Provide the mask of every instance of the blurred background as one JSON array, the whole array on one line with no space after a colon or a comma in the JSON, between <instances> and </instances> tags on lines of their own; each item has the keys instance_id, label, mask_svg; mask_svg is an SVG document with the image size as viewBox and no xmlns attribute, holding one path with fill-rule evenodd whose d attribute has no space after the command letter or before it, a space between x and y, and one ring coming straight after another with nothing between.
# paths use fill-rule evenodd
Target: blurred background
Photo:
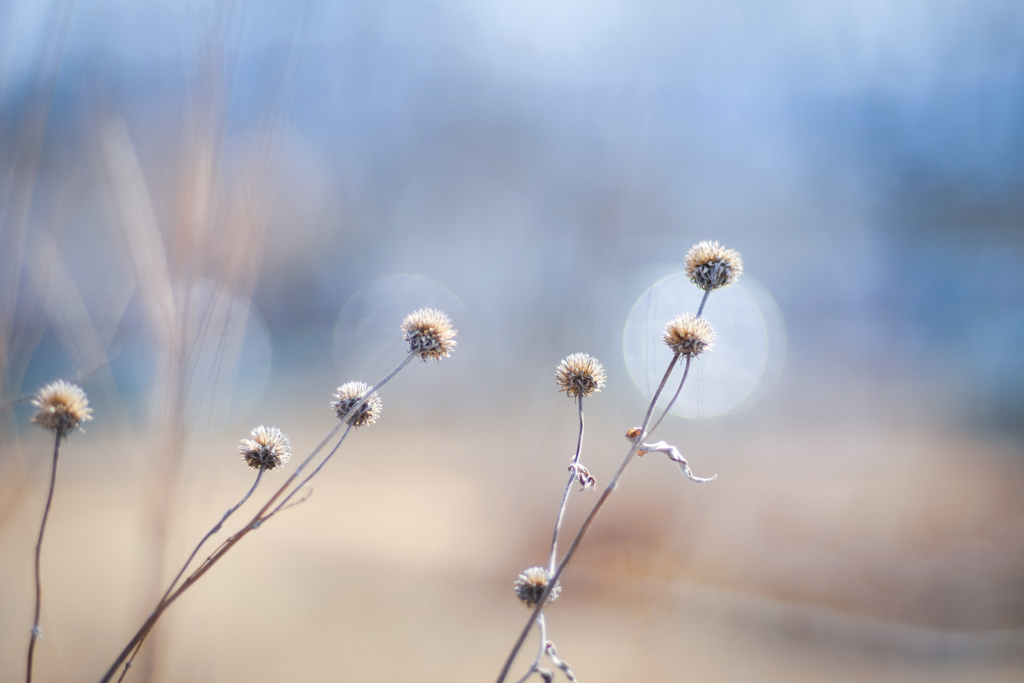
<instances>
[{"instance_id":1,"label":"blurred background","mask_svg":"<svg viewBox=\"0 0 1024 683\"><path fill-rule=\"evenodd\" d=\"M236 448L257 424L276 425L292 438L295 465L332 427L331 394L342 381L377 381L404 357L400 320L425 304L445 309L459 331L459 348L443 363L412 363L384 389L381 421L352 435L316 482L312 497L247 538L169 611L126 681L492 680L528 616L510 590L519 571L546 562L552 524L576 440L576 406L553 386L555 365L573 351L596 355L609 373L606 389L587 400L583 461L603 487L616 468L667 359L656 340L673 314L695 309L700 295L680 274L688 247L707 238L742 252L746 271L738 284L712 294L705 314L719 334L717 347L695 366L678 412L655 435L677 445L710 485L696 486L655 453L633 464L563 577L563 596L547 610L548 634L582 681L1024 681L1024 4L1010 0L554 1L150 2L13 0L0 5L0 602L0 680L21 680L33 611L32 556L50 473L50 435L28 423L32 406L17 401L58 377L81 383L96 417L65 445L43 553L43 636L36 653L37 681L96 681L137 628L196 541L253 482ZM566 528L577 526L597 496L589 491L571 498ZM273 474L239 514L241 522L284 478Z\"/></svg>"}]
</instances>

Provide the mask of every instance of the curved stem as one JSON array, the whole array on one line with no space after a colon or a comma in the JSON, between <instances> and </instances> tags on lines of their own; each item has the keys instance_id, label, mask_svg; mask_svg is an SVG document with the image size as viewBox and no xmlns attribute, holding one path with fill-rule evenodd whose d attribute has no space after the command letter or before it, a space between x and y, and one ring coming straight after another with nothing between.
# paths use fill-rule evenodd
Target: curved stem
<instances>
[{"instance_id":1,"label":"curved stem","mask_svg":"<svg viewBox=\"0 0 1024 683\"><path fill-rule=\"evenodd\" d=\"M545 621L544 616L542 613L538 618L536 622L539 632L540 645L538 653L532 665L525 675L516 682L523 683L533 675L537 670L545 652L547 643Z\"/></svg>"},{"instance_id":2,"label":"curved stem","mask_svg":"<svg viewBox=\"0 0 1024 683\"><path fill-rule=\"evenodd\" d=\"M247 534L258 527L268 517L267 513L294 482L308 465L346 423L348 415L357 412L376 391L391 379L412 360L415 354L411 351L397 367L384 378L369 389L354 403L350 411L340 418L338 423L244 527L224 541L213 554L209 557L172 593L159 601L150 615L121 652L101 679L101 683L109 683L120 667L146 637L169 606L181 596L237 543ZM325 459L330 458L344 440L344 434ZM350 431L346 428L345 435Z\"/></svg>"},{"instance_id":3,"label":"curved stem","mask_svg":"<svg viewBox=\"0 0 1024 683\"><path fill-rule=\"evenodd\" d=\"M207 540L220 530L229 517L246 502L260 484L264 470L260 468L254 483L245 495L223 515L221 519L210 529L193 550L163 595L160 600L166 600L168 596L173 590L193 560ZM126 661L118 682L122 681L138 653L145 639L144 637L136 646L130 657Z\"/></svg>"},{"instance_id":4,"label":"curved stem","mask_svg":"<svg viewBox=\"0 0 1024 683\"><path fill-rule=\"evenodd\" d=\"M702 317L703 310L708 299L711 289L706 289L704 293L696 315L697 319L698 318Z\"/></svg>"},{"instance_id":5,"label":"curved stem","mask_svg":"<svg viewBox=\"0 0 1024 683\"><path fill-rule=\"evenodd\" d=\"M47 522L53 499L58 468L59 454L61 440L64 434L58 430L55 437L52 468L49 490L35 550L35 598L34 617L27 658L26 682L31 683L33 676L34 651L37 639L41 635L40 622L42 594L41 577L41 550Z\"/></svg>"},{"instance_id":6,"label":"curved stem","mask_svg":"<svg viewBox=\"0 0 1024 683\"><path fill-rule=\"evenodd\" d=\"M553 588L578 547L583 537L612 491L617 487L618 481L647 436L647 428L658 400L680 356L674 355L650 403L641 426L628 452L613 478L607 486L577 533L554 573L549 577L547 586L539 598L538 603L520 634L499 675L497 683L504 682L515 659L534 623L538 618Z\"/></svg>"},{"instance_id":7,"label":"curved stem","mask_svg":"<svg viewBox=\"0 0 1024 683\"><path fill-rule=\"evenodd\" d=\"M648 431L654 432L664 419L671 409L678 397L686 380L692 357L687 355L685 369L677 390L657 421ZM704 291L696 316L699 318L701 317L710 293L712 290L709 289Z\"/></svg>"},{"instance_id":8,"label":"curved stem","mask_svg":"<svg viewBox=\"0 0 1024 683\"><path fill-rule=\"evenodd\" d=\"M221 529L223 525L232 514L246 502L259 485L265 471L260 467L255 482L245 495L232 507L226 512L218 523L212 528L206 534L192 552L184 564L179 572L169 586L162 599L165 599L169 595L183 575L187 568L201 548L210 537Z\"/></svg>"},{"instance_id":9,"label":"curved stem","mask_svg":"<svg viewBox=\"0 0 1024 683\"><path fill-rule=\"evenodd\" d=\"M557 542L560 529L567 506L567 502L570 494L573 482L576 476L576 470L570 465L570 475L564 491L562 501L557 515L554 529L548 569L548 575L552 574L555 568L557 555ZM578 464L581 453L583 435L584 431L583 398L582 394L578 396L579 418L579 429L578 440L575 454L572 460L572 465Z\"/></svg>"},{"instance_id":10,"label":"curved stem","mask_svg":"<svg viewBox=\"0 0 1024 683\"><path fill-rule=\"evenodd\" d=\"M348 435L353 426L348 424L345 431L335 446L314 470L311 474L307 476L304 480L294 487L290 493L269 513L260 520L265 521L282 510L285 506L294 496L300 490L319 472L335 453Z\"/></svg>"},{"instance_id":11,"label":"curved stem","mask_svg":"<svg viewBox=\"0 0 1024 683\"><path fill-rule=\"evenodd\" d=\"M692 356L688 355L686 357L684 369L679 385L675 393L656 422L654 424L649 431L654 432L668 414L680 394L684 384L685 384L691 364Z\"/></svg>"}]
</instances>

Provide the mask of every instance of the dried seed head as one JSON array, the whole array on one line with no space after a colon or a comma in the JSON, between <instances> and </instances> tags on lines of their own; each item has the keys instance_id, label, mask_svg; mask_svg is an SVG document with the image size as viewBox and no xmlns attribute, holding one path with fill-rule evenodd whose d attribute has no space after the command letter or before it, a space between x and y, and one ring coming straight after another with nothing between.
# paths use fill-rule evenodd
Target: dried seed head
<instances>
[{"instance_id":1,"label":"dried seed head","mask_svg":"<svg viewBox=\"0 0 1024 683\"><path fill-rule=\"evenodd\" d=\"M344 384L338 388L334 396L335 400L331 405L341 420L360 403L360 397L372 388L363 382L353 381ZM382 401L375 391L360 408L347 417L347 422L356 428L372 424L377 420L382 408Z\"/></svg>"},{"instance_id":2,"label":"dried seed head","mask_svg":"<svg viewBox=\"0 0 1024 683\"><path fill-rule=\"evenodd\" d=\"M458 332L451 327L451 322L447 315L436 309L424 308L415 311L404 319L402 325L405 340L409 343L410 352L418 354L422 359L433 358L439 360L443 357L448 357L457 344L454 339Z\"/></svg>"},{"instance_id":3,"label":"dried seed head","mask_svg":"<svg viewBox=\"0 0 1024 683\"><path fill-rule=\"evenodd\" d=\"M548 574L545 568L537 566L527 569L517 577L514 587L515 593L520 601L529 608L536 607L541 596L548 584ZM558 598L562 588L557 584L549 594L548 602L552 602Z\"/></svg>"},{"instance_id":4,"label":"dried seed head","mask_svg":"<svg viewBox=\"0 0 1024 683\"><path fill-rule=\"evenodd\" d=\"M275 427L267 427L262 425L251 431L252 439L242 439L239 448L243 461L252 469L271 471L279 469L290 460L291 447L288 437Z\"/></svg>"},{"instance_id":5,"label":"dried seed head","mask_svg":"<svg viewBox=\"0 0 1024 683\"><path fill-rule=\"evenodd\" d=\"M599 392L605 383L606 377L603 367L595 358L585 353L575 353L562 360L556 370L556 382L560 391L564 391L569 397L588 396L595 392Z\"/></svg>"},{"instance_id":6,"label":"dried seed head","mask_svg":"<svg viewBox=\"0 0 1024 683\"><path fill-rule=\"evenodd\" d=\"M702 318L698 318L691 314L685 313L677 316L667 325L663 335L663 340L676 354L686 356L695 357L707 349L712 347L715 336L710 324Z\"/></svg>"},{"instance_id":7,"label":"dried seed head","mask_svg":"<svg viewBox=\"0 0 1024 683\"><path fill-rule=\"evenodd\" d=\"M86 393L78 386L61 379L43 387L31 402L39 409L30 419L35 424L64 436L84 422L92 419Z\"/></svg>"},{"instance_id":8,"label":"dried seed head","mask_svg":"<svg viewBox=\"0 0 1024 683\"><path fill-rule=\"evenodd\" d=\"M690 249L685 258L686 272L690 280L703 290L713 290L733 283L742 273L743 266L741 257L735 250L723 248L717 241L701 241Z\"/></svg>"}]
</instances>

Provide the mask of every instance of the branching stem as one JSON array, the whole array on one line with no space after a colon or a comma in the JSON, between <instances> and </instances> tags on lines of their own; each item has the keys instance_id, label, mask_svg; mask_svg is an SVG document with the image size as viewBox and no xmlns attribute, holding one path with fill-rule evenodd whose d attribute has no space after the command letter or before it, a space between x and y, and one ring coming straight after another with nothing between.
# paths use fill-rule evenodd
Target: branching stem
<instances>
[{"instance_id":1,"label":"branching stem","mask_svg":"<svg viewBox=\"0 0 1024 683\"><path fill-rule=\"evenodd\" d=\"M535 622L539 617L553 589L562 573L574 554L585 534L608 498L617 486L619 479L645 439L652 414L668 380L679 359L679 355L674 355L668 366L647 410L642 424L628 452L613 478L606 487L577 533L558 566L549 578L547 584L525 626L520 634L499 675L497 683L504 682L518 653Z\"/></svg>"},{"instance_id":2,"label":"branching stem","mask_svg":"<svg viewBox=\"0 0 1024 683\"><path fill-rule=\"evenodd\" d=\"M206 534L196 546L177 574L160 600L164 601L177 585L186 570L207 540L220 530L229 517L245 503L260 484L264 471L261 467L253 484L246 494L233 506L229 508L219 521ZM142 638L136 645L131 655L126 661L118 682L122 681L133 663L146 638Z\"/></svg>"},{"instance_id":3,"label":"branching stem","mask_svg":"<svg viewBox=\"0 0 1024 683\"><path fill-rule=\"evenodd\" d=\"M681 392L687 378L693 356L686 355L684 370L678 387L672 398L666 406L658 419L648 431L653 433L661 423L670 411Z\"/></svg>"},{"instance_id":4,"label":"branching stem","mask_svg":"<svg viewBox=\"0 0 1024 683\"><path fill-rule=\"evenodd\" d=\"M163 613L238 542L279 510L281 506L272 508L278 500L294 483L309 464L337 434L342 426L347 426L345 432L325 458L324 463L335 453L351 429L348 417L357 413L377 390L389 381L416 356L416 352L410 352L397 367L383 379L363 393L344 416L339 416L339 421L329 433L244 527L228 538L193 572L179 586L161 599L149 616L101 679L101 683L109 683L123 662L127 660L152 630ZM282 503L287 502L295 492L309 481L312 475L302 481L299 487L292 490ZM322 467L322 462L314 474Z\"/></svg>"},{"instance_id":5,"label":"branching stem","mask_svg":"<svg viewBox=\"0 0 1024 683\"><path fill-rule=\"evenodd\" d=\"M553 542L548 582L525 627L521 632L498 677L497 683L504 683L513 663L531 628L538 619L542 619L542 611L552 590L557 584L562 573L574 554L585 534L610 495L615 489L626 468L647 438L661 423L678 397L686 380L693 356L687 354L683 374L678 388L662 414L652 427L648 426L661 394L680 357L677 353L672 358L658 387L648 407L642 424L633 440L631 447L614 476L604 490L578 531L560 563L555 567L556 548ZM712 289L705 289L696 316L701 317L710 293ZM569 492L567 487L563 500L555 530L555 540L557 540L558 530ZM582 441L583 422L581 402L580 407L580 445ZM531 675L536 669L536 663L530 671ZM569 487L573 483L570 478Z\"/></svg>"}]
</instances>

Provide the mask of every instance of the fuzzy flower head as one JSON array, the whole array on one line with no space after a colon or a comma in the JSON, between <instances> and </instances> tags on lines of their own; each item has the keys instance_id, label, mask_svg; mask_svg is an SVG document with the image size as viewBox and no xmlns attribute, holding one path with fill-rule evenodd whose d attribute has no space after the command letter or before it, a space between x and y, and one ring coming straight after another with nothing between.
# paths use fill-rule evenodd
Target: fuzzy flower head
<instances>
[{"instance_id":1,"label":"fuzzy flower head","mask_svg":"<svg viewBox=\"0 0 1024 683\"><path fill-rule=\"evenodd\" d=\"M537 566L524 570L518 577L514 585L514 590L519 600L530 609L536 607L541 596L548 584L549 580L548 574L545 568ZM556 585L552 590L548 598L549 603L557 599L561 591L560 585Z\"/></svg>"},{"instance_id":2,"label":"fuzzy flower head","mask_svg":"<svg viewBox=\"0 0 1024 683\"><path fill-rule=\"evenodd\" d=\"M379 416L382 408L382 402L379 395L375 392L367 398L364 404L356 410L353 409L360 403L360 399L371 387L365 383L357 381L353 381L344 384L338 388L334 396L335 400L331 404L339 419L343 419L353 410L352 414L347 417L347 422L357 428L374 423Z\"/></svg>"},{"instance_id":3,"label":"fuzzy flower head","mask_svg":"<svg viewBox=\"0 0 1024 683\"><path fill-rule=\"evenodd\" d=\"M62 380L58 380L42 388L31 402L39 409L29 420L62 436L79 427L81 423L92 419L91 412L86 395L79 386Z\"/></svg>"},{"instance_id":4,"label":"fuzzy flower head","mask_svg":"<svg viewBox=\"0 0 1024 683\"><path fill-rule=\"evenodd\" d=\"M452 328L450 318L438 309L424 308L415 311L404 319L402 325L405 341L409 343L410 352L415 353L423 359L432 358L439 360L443 357L448 357L458 342L454 340L458 332Z\"/></svg>"},{"instance_id":5,"label":"fuzzy flower head","mask_svg":"<svg viewBox=\"0 0 1024 683\"><path fill-rule=\"evenodd\" d=\"M588 396L595 392L599 392L605 383L606 377L603 367L595 358L585 353L574 353L562 360L556 370L556 382L560 391L564 391L569 397Z\"/></svg>"},{"instance_id":6,"label":"fuzzy flower head","mask_svg":"<svg viewBox=\"0 0 1024 683\"><path fill-rule=\"evenodd\" d=\"M677 316L669 322L663 334L663 342L670 347L674 353L683 356L695 357L713 346L715 335L709 323L705 320L688 313L684 313Z\"/></svg>"},{"instance_id":7,"label":"fuzzy flower head","mask_svg":"<svg viewBox=\"0 0 1024 683\"><path fill-rule=\"evenodd\" d=\"M690 249L685 257L686 273L690 280L703 290L710 291L733 283L742 274L743 266L741 257L735 250L723 248L717 241L701 241Z\"/></svg>"},{"instance_id":8,"label":"fuzzy flower head","mask_svg":"<svg viewBox=\"0 0 1024 683\"><path fill-rule=\"evenodd\" d=\"M252 439L242 439L239 449L243 460L250 468L271 471L279 469L290 460L291 447L288 437L275 427L266 427L262 425L251 431Z\"/></svg>"}]
</instances>

